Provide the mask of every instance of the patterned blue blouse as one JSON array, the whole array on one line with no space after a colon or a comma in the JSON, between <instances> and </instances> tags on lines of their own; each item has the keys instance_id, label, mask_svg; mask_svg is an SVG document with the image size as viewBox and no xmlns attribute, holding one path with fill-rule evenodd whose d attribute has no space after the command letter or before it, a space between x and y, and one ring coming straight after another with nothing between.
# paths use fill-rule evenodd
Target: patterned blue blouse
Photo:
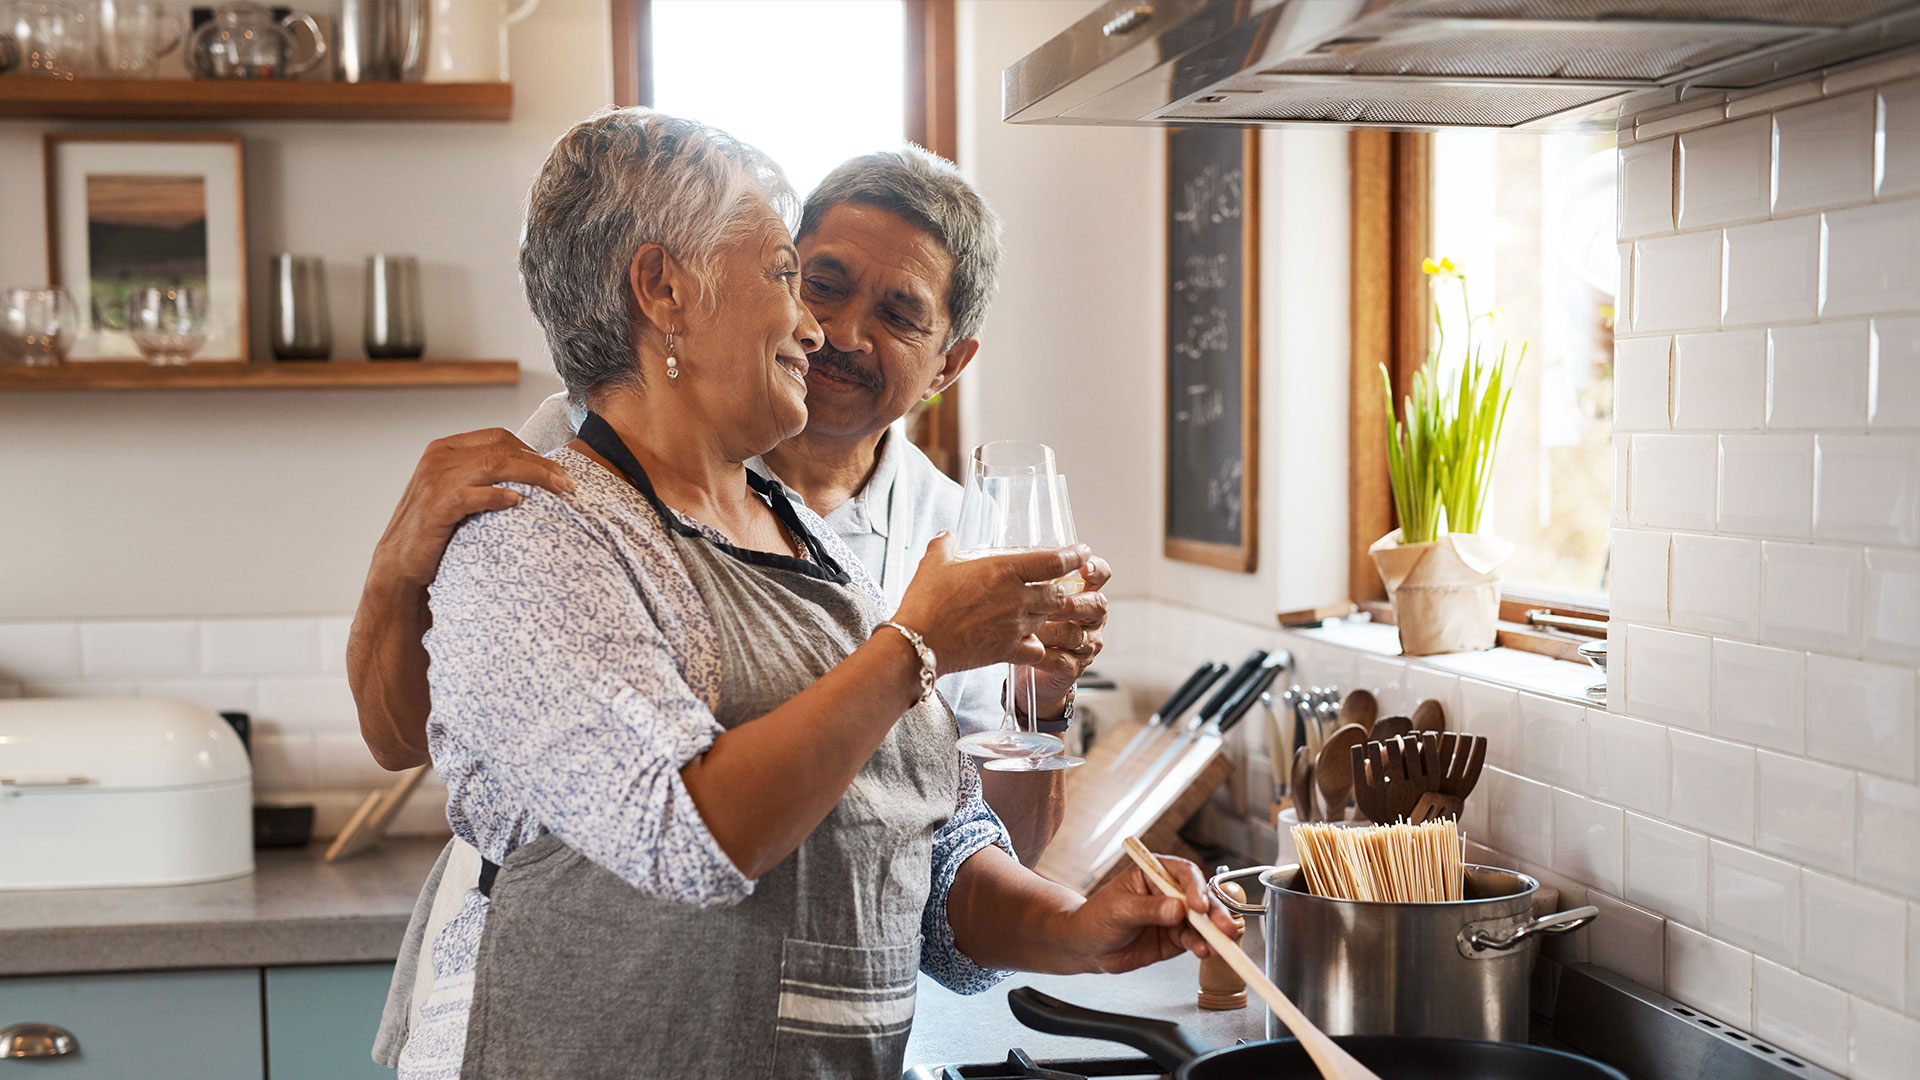
<instances>
[{"instance_id":1,"label":"patterned blue blouse","mask_svg":"<svg viewBox=\"0 0 1920 1080\"><path fill-rule=\"evenodd\" d=\"M754 890L714 840L682 782L679 769L710 746L722 730L711 711L719 696L721 668L714 624L651 507L629 484L578 452L563 447L548 454L574 477L576 490L563 496L518 484L519 506L473 517L455 533L431 590L429 745L436 770L449 790L448 816L454 832L497 864L516 848L549 831L649 896L706 909L738 904ZM1011 850L1000 823L980 797L979 775L971 760L955 753L961 788L953 817L934 839L931 892L922 917L922 971L960 993L987 990L1007 973L979 967L957 949L945 914L948 891L961 864L988 844ZM435 944L435 987L401 1059L402 1078L457 1077L487 900L471 889ZM881 597L864 567L818 517L793 500L801 521L862 589ZM713 540L725 539L693 519L685 519Z\"/></svg>"}]
</instances>

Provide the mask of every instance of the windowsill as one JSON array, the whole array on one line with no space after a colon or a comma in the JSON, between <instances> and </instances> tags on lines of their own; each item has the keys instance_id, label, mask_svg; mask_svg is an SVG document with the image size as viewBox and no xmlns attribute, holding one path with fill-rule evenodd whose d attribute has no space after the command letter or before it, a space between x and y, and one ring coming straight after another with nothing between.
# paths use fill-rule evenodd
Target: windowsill
<instances>
[{"instance_id":1,"label":"windowsill","mask_svg":"<svg viewBox=\"0 0 1920 1080\"><path fill-rule=\"evenodd\" d=\"M1601 708L1605 706L1587 699L1584 688L1602 680L1601 673L1587 665L1580 665L1502 646L1483 651L1416 657L1402 657L1396 628L1361 618L1327 620L1321 627L1291 631L1311 640L1472 679Z\"/></svg>"}]
</instances>

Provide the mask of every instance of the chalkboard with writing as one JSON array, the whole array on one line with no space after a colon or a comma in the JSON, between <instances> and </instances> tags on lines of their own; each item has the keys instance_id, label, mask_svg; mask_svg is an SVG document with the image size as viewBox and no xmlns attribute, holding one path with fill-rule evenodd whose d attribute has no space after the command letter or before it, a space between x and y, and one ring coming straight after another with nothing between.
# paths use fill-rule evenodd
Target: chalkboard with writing
<instances>
[{"instance_id":1,"label":"chalkboard with writing","mask_svg":"<svg viewBox=\"0 0 1920 1080\"><path fill-rule=\"evenodd\" d=\"M1250 128L1207 127L1170 130L1168 142L1166 404L1166 556L1241 572L1255 569L1257 505L1257 132Z\"/></svg>"}]
</instances>

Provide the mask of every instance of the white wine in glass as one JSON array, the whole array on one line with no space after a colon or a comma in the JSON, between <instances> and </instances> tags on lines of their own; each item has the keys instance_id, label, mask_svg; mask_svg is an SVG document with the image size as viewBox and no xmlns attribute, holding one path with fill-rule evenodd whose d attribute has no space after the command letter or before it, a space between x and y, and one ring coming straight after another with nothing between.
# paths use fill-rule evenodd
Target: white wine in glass
<instances>
[{"instance_id":1,"label":"white wine in glass","mask_svg":"<svg viewBox=\"0 0 1920 1080\"><path fill-rule=\"evenodd\" d=\"M1057 752L1049 755L1036 757L991 759L983 762L981 767L998 771L1036 771L1068 769L1084 764L1084 758ZM1009 680L1005 693L1010 697L1009 708L1017 708L1023 705L1028 718L1037 715L1038 701L1034 674L1031 669L1010 666ZM1072 516L1065 474L1056 473L1054 480L1054 508L1050 516L1062 524L1060 546L1077 542L1077 535ZM1052 582L1063 587L1069 596L1085 592L1086 582L1078 569Z\"/></svg>"}]
</instances>

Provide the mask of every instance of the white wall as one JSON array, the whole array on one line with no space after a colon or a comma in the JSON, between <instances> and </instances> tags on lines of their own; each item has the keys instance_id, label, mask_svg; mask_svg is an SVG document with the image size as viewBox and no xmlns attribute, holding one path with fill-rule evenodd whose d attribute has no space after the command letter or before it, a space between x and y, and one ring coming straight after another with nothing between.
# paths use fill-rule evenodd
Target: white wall
<instances>
[{"instance_id":1,"label":"white wall","mask_svg":"<svg viewBox=\"0 0 1920 1080\"><path fill-rule=\"evenodd\" d=\"M528 370L520 388L387 391L0 394L0 473L15 511L0 516L0 618L38 618L325 613L351 610L369 553L422 446L437 435L488 425L516 426L557 383L521 294L514 264L522 196L555 136L610 99L611 63L605 0L550 2L512 31L513 119L507 124L367 123L246 123L190 125L245 135L253 350L266 354L265 271L268 255L287 250L321 255L328 260L336 358L360 358L361 265L371 251L414 252L423 260L429 356L520 359ZM43 131L127 128L125 124L4 122L0 135L0 283L40 282L47 275L40 142Z\"/></svg>"},{"instance_id":2,"label":"white wall","mask_svg":"<svg viewBox=\"0 0 1920 1080\"><path fill-rule=\"evenodd\" d=\"M1004 68L1099 5L1088 0L970 0L959 5L961 166L978 182L1006 221L1008 258L975 369L968 374L964 442L1035 437L1052 444L1069 475L1082 536L1115 565L1114 598L1151 597L1207 609L1256 626L1271 626L1275 611L1327 602L1345 595L1345 473L1347 306L1347 139L1344 132L1265 132L1261 138L1260 458L1258 571L1250 576L1177 562L1164 556L1164 309L1165 133L1162 129L1013 125L1000 122L1000 75Z\"/></svg>"}]
</instances>

